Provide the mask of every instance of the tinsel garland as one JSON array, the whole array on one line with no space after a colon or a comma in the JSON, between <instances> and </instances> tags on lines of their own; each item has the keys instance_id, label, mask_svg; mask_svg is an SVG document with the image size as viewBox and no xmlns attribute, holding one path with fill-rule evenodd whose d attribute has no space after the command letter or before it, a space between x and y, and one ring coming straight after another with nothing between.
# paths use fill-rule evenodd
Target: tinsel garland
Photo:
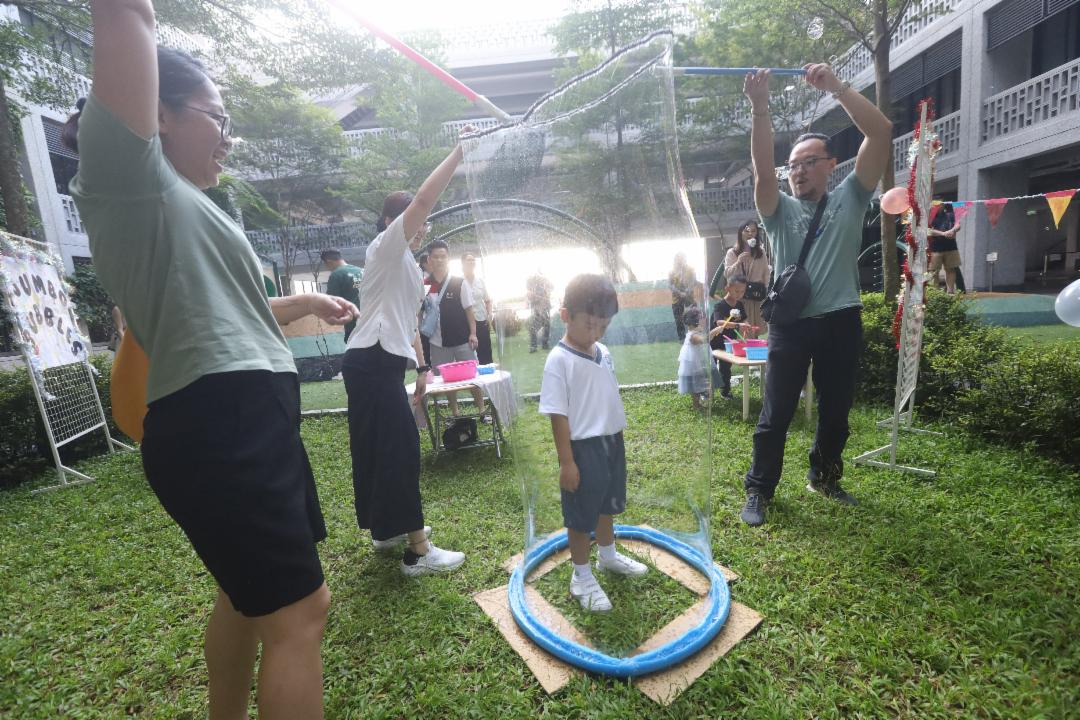
<instances>
[{"instance_id":1,"label":"tinsel garland","mask_svg":"<svg viewBox=\"0 0 1080 720\"><path fill-rule=\"evenodd\" d=\"M935 117L933 98L925 98L918 103L916 113L920 119L916 121L912 141L909 147L909 164L911 168L907 185L907 191L911 215L911 220L905 227L905 242L909 249L903 262L902 272L906 285L901 286L892 328L892 332L898 350L900 346L900 337L904 308L905 288L914 286L916 280L910 268L908 260L913 254L918 252L918 245L913 230L922 219L922 209L916 197L916 181L918 169L919 148L922 141L922 108L926 107L926 120L931 123ZM930 139L932 146L930 156L936 155L941 146L940 139L934 134ZM922 281L924 289L929 280L925 275ZM932 254L927 247L927 263Z\"/></svg>"}]
</instances>

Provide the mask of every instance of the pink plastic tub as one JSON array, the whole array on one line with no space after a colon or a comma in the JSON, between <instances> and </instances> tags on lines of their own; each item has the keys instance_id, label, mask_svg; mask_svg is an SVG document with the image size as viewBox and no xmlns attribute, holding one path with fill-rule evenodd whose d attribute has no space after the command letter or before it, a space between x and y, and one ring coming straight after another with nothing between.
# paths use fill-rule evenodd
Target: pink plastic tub
<instances>
[{"instance_id":1,"label":"pink plastic tub","mask_svg":"<svg viewBox=\"0 0 1080 720\"><path fill-rule=\"evenodd\" d=\"M734 340L725 340L725 344L727 352L738 357L745 357L745 345L744 341Z\"/></svg>"},{"instance_id":2,"label":"pink plastic tub","mask_svg":"<svg viewBox=\"0 0 1080 720\"><path fill-rule=\"evenodd\" d=\"M439 365L437 368L441 375L444 382L458 382L474 378L477 374L477 360L467 360Z\"/></svg>"}]
</instances>

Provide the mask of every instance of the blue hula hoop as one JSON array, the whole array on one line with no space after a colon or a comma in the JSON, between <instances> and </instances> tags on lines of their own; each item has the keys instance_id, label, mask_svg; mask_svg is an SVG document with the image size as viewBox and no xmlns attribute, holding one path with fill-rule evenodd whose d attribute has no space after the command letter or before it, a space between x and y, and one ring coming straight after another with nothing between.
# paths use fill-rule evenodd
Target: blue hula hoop
<instances>
[{"instance_id":1,"label":"blue hula hoop","mask_svg":"<svg viewBox=\"0 0 1080 720\"><path fill-rule=\"evenodd\" d=\"M508 591L511 612L520 629L539 646L564 661L589 671L613 677L624 678L639 676L668 668L695 654L715 637L723 626L730 611L730 593L725 579L714 564L689 545L657 530L625 525L615 525L616 537L642 540L669 552L690 564L710 579L710 588L706 598L706 608L698 624L679 637L653 650L631 657L617 658L569 640L555 633L532 614L525 599L524 581L543 559L568 546L568 535L561 533L542 541L512 573Z\"/></svg>"}]
</instances>

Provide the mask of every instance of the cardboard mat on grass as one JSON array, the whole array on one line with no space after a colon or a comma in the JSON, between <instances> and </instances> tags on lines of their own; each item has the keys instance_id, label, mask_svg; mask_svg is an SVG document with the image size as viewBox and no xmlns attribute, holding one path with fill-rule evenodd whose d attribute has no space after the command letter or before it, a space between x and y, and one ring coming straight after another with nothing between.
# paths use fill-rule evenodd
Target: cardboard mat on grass
<instances>
[{"instance_id":1,"label":"cardboard mat on grass","mask_svg":"<svg viewBox=\"0 0 1080 720\"><path fill-rule=\"evenodd\" d=\"M751 608L732 601L728 618L718 635L698 653L671 668L633 679L635 686L649 698L662 705L670 704L717 660L728 652L762 622L762 616ZM548 694L556 693L583 671L559 659L537 646L518 627L509 609L507 584L474 594L474 599L495 624L501 634L524 661ZM681 635L696 624L705 603L703 596L708 592L708 581L688 563L648 543L630 540L619 542L623 547L648 560L657 569L683 585L701 599L657 632L636 650L635 654L649 651ZM582 633L530 584L570 559L568 549L546 558L531 575L525 589L530 607L543 623L563 637L585 646L592 646ZM503 564L509 573L522 561L519 553ZM727 568L717 566L730 584L738 577Z\"/></svg>"}]
</instances>

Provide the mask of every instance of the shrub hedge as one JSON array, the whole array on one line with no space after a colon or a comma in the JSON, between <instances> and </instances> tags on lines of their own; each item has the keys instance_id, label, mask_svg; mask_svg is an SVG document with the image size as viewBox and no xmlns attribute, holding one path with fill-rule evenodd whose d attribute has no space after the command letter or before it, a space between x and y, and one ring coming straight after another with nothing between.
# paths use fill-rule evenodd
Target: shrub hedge
<instances>
[{"instance_id":1,"label":"shrub hedge","mask_svg":"<svg viewBox=\"0 0 1080 720\"><path fill-rule=\"evenodd\" d=\"M925 306L925 326L916 403L916 414L939 419L993 441L1028 447L1080 468L1080 354L1080 341L1048 345L1012 338L1001 328L986 325L968 312L964 298L930 289ZM891 406L894 400L898 352L891 332L893 312L880 293L863 295L865 344L857 387L860 401Z\"/></svg>"},{"instance_id":2,"label":"shrub hedge","mask_svg":"<svg viewBox=\"0 0 1080 720\"><path fill-rule=\"evenodd\" d=\"M1002 329L985 325L968 313L964 299L931 290L926 301L925 327L916 404L917 415L941 420L995 442L1027 447L1080 469L1080 341L1047 345L1010 339ZM34 402L26 369L0 373L0 487L15 485L51 467L52 461L43 425ZM880 293L863 295L865 344L860 364L857 388L861 402L891 407L894 399L898 352L891 331L893 312ZM105 451L101 432L62 448L64 461L73 461ZM111 420L109 382L110 356L98 355L91 360L98 369L97 385L114 435L123 438Z\"/></svg>"}]
</instances>

